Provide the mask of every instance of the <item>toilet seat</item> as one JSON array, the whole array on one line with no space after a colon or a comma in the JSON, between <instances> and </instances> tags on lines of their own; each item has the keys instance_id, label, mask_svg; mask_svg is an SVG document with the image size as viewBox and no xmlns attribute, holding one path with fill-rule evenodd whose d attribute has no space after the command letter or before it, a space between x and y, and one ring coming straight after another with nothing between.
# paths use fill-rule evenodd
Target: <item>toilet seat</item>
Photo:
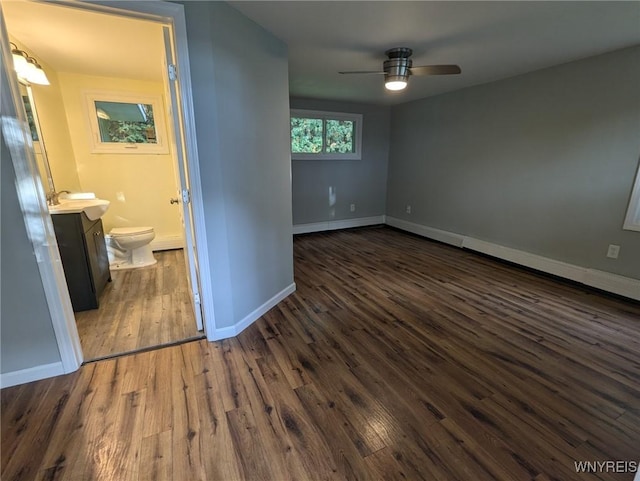
<instances>
[{"instance_id":1,"label":"toilet seat","mask_svg":"<svg viewBox=\"0 0 640 481\"><path fill-rule=\"evenodd\" d=\"M149 234L153 232L153 227L144 226L142 227L120 227L112 228L109 233L113 237L120 237L138 235Z\"/></svg>"}]
</instances>

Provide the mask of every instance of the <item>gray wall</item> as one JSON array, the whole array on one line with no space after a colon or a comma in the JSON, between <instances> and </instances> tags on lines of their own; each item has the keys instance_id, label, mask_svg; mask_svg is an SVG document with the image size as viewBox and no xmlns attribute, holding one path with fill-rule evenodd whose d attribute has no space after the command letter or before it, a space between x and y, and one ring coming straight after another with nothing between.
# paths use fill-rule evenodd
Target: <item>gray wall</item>
<instances>
[{"instance_id":1,"label":"gray wall","mask_svg":"<svg viewBox=\"0 0 640 481\"><path fill-rule=\"evenodd\" d=\"M292 226L289 139L288 63L286 45L223 2L185 2L198 147L217 327L231 326L245 317L293 282Z\"/></svg>"},{"instance_id":2,"label":"gray wall","mask_svg":"<svg viewBox=\"0 0 640 481\"><path fill-rule=\"evenodd\" d=\"M389 144L390 107L333 101L291 98L291 108L363 114L362 147L362 160L292 160L293 225L383 215L385 211L386 191ZM333 207L329 205L329 186L335 187L336 202ZM356 203L356 212L350 212L351 203Z\"/></svg>"},{"instance_id":3,"label":"gray wall","mask_svg":"<svg viewBox=\"0 0 640 481\"><path fill-rule=\"evenodd\" d=\"M635 47L492 83L397 106L392 109L391 146L387 206L387 215L419 224L473 237L581 266L640 279L640 233L621 230L640 153L640 47ZM621 245L619 260L606 259L608 244ZM412 214L405 214L406 204L412 205Z\"/></svg>"},{"instance_id":4,"label":"gray wall","mask_svg":"<svg viewBox=\"0 0 640 481\"><path fill-rule=\"evenodd\" d=\"M1 234L0 251L0 372L5 373L61 361L32 243L28 237L16 190L15 173L3 131L1 141L0 166L0 230ZM15 110L11 103L7 101L10 96L4 65L1 65L2 104L0 108L3 123L7 122L6 118L15 117Z\"/></svg>"}]
</instances>

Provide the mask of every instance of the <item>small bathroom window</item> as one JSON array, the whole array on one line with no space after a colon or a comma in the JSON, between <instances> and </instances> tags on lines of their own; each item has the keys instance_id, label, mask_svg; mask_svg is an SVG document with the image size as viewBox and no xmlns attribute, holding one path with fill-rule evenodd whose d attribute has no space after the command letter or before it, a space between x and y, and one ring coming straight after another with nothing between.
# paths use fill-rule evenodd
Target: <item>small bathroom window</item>
<instances>
[{"instance_id":1,"label":"small bathroom window","mask_svg":"<svg viewBox=\"0 0 640 481\"><path fill-rule=\"evenodd\" d=\"M130 95L113 92L107 92L87 91L85 95L91 135L91 153L161 154L168 153L168 147L165 134L164 113L159 96L137 95Z\"/></svg>"}]
</instances>

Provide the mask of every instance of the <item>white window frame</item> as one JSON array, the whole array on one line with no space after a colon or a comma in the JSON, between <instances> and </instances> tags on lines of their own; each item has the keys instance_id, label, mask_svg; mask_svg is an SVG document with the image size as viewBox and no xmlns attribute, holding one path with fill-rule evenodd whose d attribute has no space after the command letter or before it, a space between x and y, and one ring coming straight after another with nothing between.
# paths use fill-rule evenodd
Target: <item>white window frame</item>
<instances>
[{"instance_id":1,"label":"white window frame","mask_svg":"<svg viewBox=\"0 0 640 481\"><path fill-rule=\"evenodd\" d=\"M155 95L128 93L109 91L88 90L84 92L86 115L89 124L90 144L91 153L132 154L169 154L169 147L167 141L165 118L165 113L160 95ZM156 134L156 143L137 143L103 142L101 139L95 103L97 101L142 104L152 104Z\"/></svg>"},{"instance_id":2,"label":"white window frame","mask_svg":"<svg viewBox=\"0 0 640 481\"><path fill-rule=\"evenodd\" d=\"M631 196L625 219L623 227L624 230L640 231L640 163L639 163Z\"/></svg>"},{"instance_id":3,"label":"white window frame","mask_svg":"<svg viewBox=\"0 0 640 481\"><path fill-rule=\"evenodd\" d=\"M323 119L323 146L324 148L325 136L326 131L324 127L325 120L344 120L353 121L355 126L354 141L355 151L352 153L328 153L324 152L316 153L291 153L292 160L361 160L362 154L362 130L363 118L362 114L345 113L321 111L297 109L290 109L290 117L319 119Z\"/></svg>"}]
</instances>

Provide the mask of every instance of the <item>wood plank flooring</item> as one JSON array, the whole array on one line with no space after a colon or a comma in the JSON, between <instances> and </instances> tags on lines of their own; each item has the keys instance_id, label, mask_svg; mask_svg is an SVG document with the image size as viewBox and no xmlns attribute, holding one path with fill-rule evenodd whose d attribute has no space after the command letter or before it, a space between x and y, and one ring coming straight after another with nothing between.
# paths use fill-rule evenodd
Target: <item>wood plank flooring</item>
<instances>
[{"instance_id":1,"label":"wood plank flooring","mask_svg":"<svg viewBox=\"0 0 640 481\"><path fill-rule=\"evenodd\" d=\"M156 346L171 344L189 339L195 339L204 337L202 331L198 333L191 302L183 250L178 249L153 252L158 262L153 266L135 269L112 271L112 282L108 283L100 298L100 308L74 313L85 361L89 361L140 350Z\"/></svg>"},{"instance_id":2,"label":"wood plank flooring","mask_svg":"<svg viewBox=\"0 0 640 481\"><path fill-rule=\"evenodd\" d=\"M1 480L222 480L435 480L510 481L633 480L634 473L576 473L575 461L637 461L640 450L640 304L615 299L450 247L384 228L305 235L294 239L295 273L298 290L235 338L213 343L199 341L85 365L76 373L1 391Z\"/></svg>"}]
</instances>

